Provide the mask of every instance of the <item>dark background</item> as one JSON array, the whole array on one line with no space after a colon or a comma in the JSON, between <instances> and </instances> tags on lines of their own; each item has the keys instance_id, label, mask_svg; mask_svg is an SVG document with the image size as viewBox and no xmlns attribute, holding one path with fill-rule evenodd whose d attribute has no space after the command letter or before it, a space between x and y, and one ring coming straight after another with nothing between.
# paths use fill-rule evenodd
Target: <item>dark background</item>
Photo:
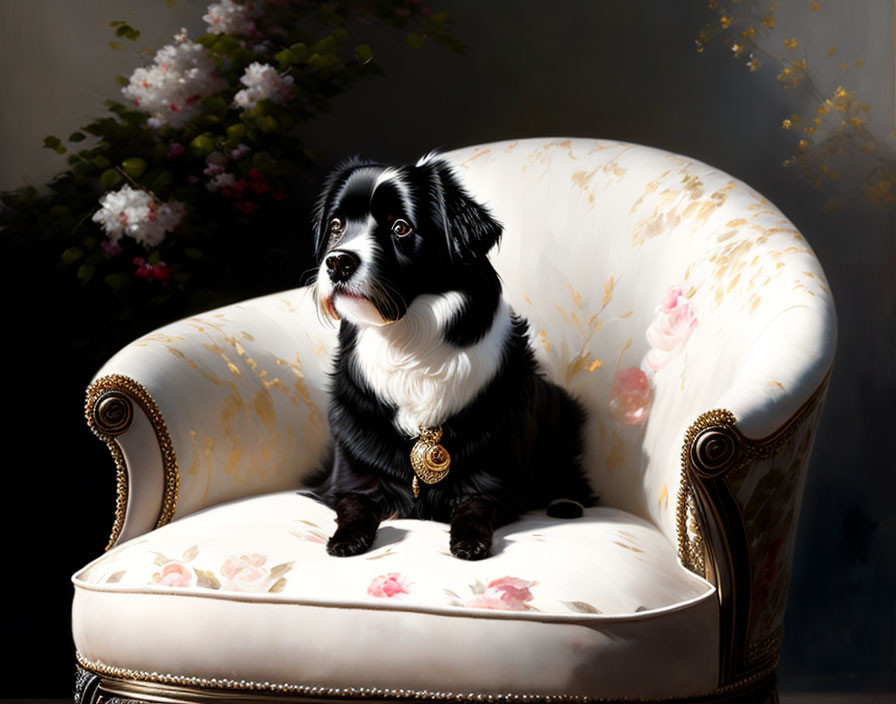
<instances>
[{"instance_id":1,"label":"dark background","mask_svg":"<svg viewBox=\"0 0 896 704\"><path fill-rule=\"evenodd\" d=\"M694 41L700 26L718 18L701 2L607 0L586 2L505 1L485 3L448 0L434 4L454 19L454 33L468 45L464 56L430 45L416 52L394 40L374 47L386 76L355 87L303 133L305 141L319 154L318 177L342 157L358 152L389 161L410 161L435 147L450 148L502 139L541 136L602 137L642 143L695 157L746 181L782 209L811 242L828 275L841 322L837 362L810 467L800 521L779 677L782 691L896 691L896 529L894 463L890 446L896 423L896 315L896 211L856 198L837 214L822 211L828 197L859 191L864 167L859 163L830 186L815 190L794 170L780 166L794 148L794 136L781 129L781 119L812 104L806 89L785 90L776 80L774 66L751 73L719 42L698 53ZM65 697L71 691L70 574L103 551L114 514L114 465L105 448L89 434L83 420L83 392L97 366L125 342L113 329L82 355L70 356L54 334L55 304L36 277L23 282L10 273L17 263L5 260L4 293L10 323L4 335L8 407L4 525L5 551L3 626L13 654L4 657L4 696ZM28 102L21 86L53 94L55 79L68 90L104 79L108 98L118 91L110 77L148 61L104 50L103 26L80 27L74 40L63 16L79 10L63 0L15 4L0 3L1 188L47 179L64 165L43 166L42 136L71 130L102 111L102 97L88 90L76 108L41 115L51 126L37 137L28 136ZM866 57L864 69L845 78L816 75L830 93L840 80L867 96L880 137L893 148L893 4L888 0L826 0L818 13L808 13L802 0L793 0L781 12L769 49L780 54L780 36L795 36L803 43L837 44L847 58ZM201 34L203 4L181 0L170 10L159 0L149 20L138 2L94 3L111 19L132 19L155 49L184 24ZM79 53L104 55L107 66L89 76L74 74L65 57ZM14 46L37 46L32 70L47 73L24 78ZM306 223L310 194L296 194L296 221ZM258 278L259 294L295 284ZM24 22L28 12L40 15L41 22Z\"/></svg>"}]
</instances>

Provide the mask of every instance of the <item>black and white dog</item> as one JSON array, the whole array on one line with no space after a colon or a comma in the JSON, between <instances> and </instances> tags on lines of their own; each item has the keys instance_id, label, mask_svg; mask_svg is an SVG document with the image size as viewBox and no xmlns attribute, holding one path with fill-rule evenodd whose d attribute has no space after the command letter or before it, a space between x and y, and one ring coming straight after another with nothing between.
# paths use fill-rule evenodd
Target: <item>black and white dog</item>
<instances>
[{"instance_id":1,"label":"black and white dog","mask_svg":"<svg viewBox=\"0 0 896 704\"><path fill-rule=\"evenodd\" d=\"M593 496L580 468L584 410L570 395L541 376L528 341L526 322L514 314L502 296L501 281L486 255L501 237L502 226L460 186L448 163L431 154L413 166L389 167L353 158L329 175L314 215L318 267L315 294L322 314L340 322L338 351L333 372L329 418L334 441L333 456L311 493L337 511L337 529L326 546L330 555L347 556L367 551L382 520L388 517L433 519L450 523L450 551L459 558L474 560L488 557L494 528L517 518L525 510L549 505L550 515L581 515L581 506L593 505Z\"/></svg>"}]
</instances>

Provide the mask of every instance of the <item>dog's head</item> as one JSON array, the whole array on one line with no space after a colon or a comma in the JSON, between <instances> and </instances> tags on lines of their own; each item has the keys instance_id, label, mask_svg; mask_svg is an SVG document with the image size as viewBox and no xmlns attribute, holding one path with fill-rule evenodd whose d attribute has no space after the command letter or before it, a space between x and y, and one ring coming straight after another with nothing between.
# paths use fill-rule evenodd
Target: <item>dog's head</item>
<instances>
[{"instance_id":1,"label":"dog's head","mask_svg":"<svg viewBox=\"0 0 896 704\"><path fill-rule=\"evenodd\" d=\"M413 166L391 167L354 158L338 167L328 177L313 216L316 241L317 272L316 297L324 315L362 325L385 325L401 319L416 296L460 289L470 277L497 276L487 259L487 252L498 242L502 229L485 208L472 199L459 184L447 162L430 155Z\"/></svg>"}]
</instances>

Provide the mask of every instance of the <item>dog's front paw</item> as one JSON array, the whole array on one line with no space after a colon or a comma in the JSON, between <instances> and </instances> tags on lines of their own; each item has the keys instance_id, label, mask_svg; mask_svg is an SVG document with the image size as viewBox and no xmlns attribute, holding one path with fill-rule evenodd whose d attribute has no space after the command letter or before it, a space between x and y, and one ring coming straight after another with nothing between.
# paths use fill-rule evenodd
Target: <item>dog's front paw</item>
<instances>
[{"instance_id":1,"label":"dog's front paw","mask_svg":"<svg viewBox=\"0 0 896 704\"><path fill-rule=\"evenodd\" d=\"M352 556L364 553L369 549L373 542L373 536L364 535L344 536L340 536L338 533L329 539L326 548L328 555L342 557Z\"/></svg>"},{"instance_id":2,"label":"dog's front paw","mask_svg":"<svg viewBox=\"0 0 896 704\"><path fill-rule=\"evenodd\" d=\"M467 540L455 540L450 542L450 552L457 558L474 561L483 559L489 556L491 545L491 541L482 539L469 539Z\"/></svg>"}]
</instances>

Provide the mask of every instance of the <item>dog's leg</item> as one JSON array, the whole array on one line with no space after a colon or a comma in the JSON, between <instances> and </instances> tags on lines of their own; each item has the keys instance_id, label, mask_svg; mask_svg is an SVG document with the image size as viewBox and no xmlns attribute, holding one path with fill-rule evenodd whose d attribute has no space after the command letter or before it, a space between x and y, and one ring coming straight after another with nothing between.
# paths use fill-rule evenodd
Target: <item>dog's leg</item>
<instances>
[{"instance_id":1,"label":"dog's leg","mask_svg":"<svg viewBox=\"0 0 896 704\"><path fill-rule=\"evenodd\" d=\"M327 552L333 556L350 556L360 554L367 551L373 542L380 522L379 509L373 500L364 494L356 493L344 494L336 503L335 507L337 514L337 530L327 543Z\"/></svg>"},{"instance_id":2,"label":"dog's leg","mask_svg":"<svg viewBox=\"0 0 896 704\"><path fill-rule=\"evenodd\" d=\"M450 526L450 551L456 557L468 560L479 560L487 557L490 551L494 529L497 517L497 510L494 501L483 496L473 495L459 501L454 510Z\"/></svg>"}]
</instances>

